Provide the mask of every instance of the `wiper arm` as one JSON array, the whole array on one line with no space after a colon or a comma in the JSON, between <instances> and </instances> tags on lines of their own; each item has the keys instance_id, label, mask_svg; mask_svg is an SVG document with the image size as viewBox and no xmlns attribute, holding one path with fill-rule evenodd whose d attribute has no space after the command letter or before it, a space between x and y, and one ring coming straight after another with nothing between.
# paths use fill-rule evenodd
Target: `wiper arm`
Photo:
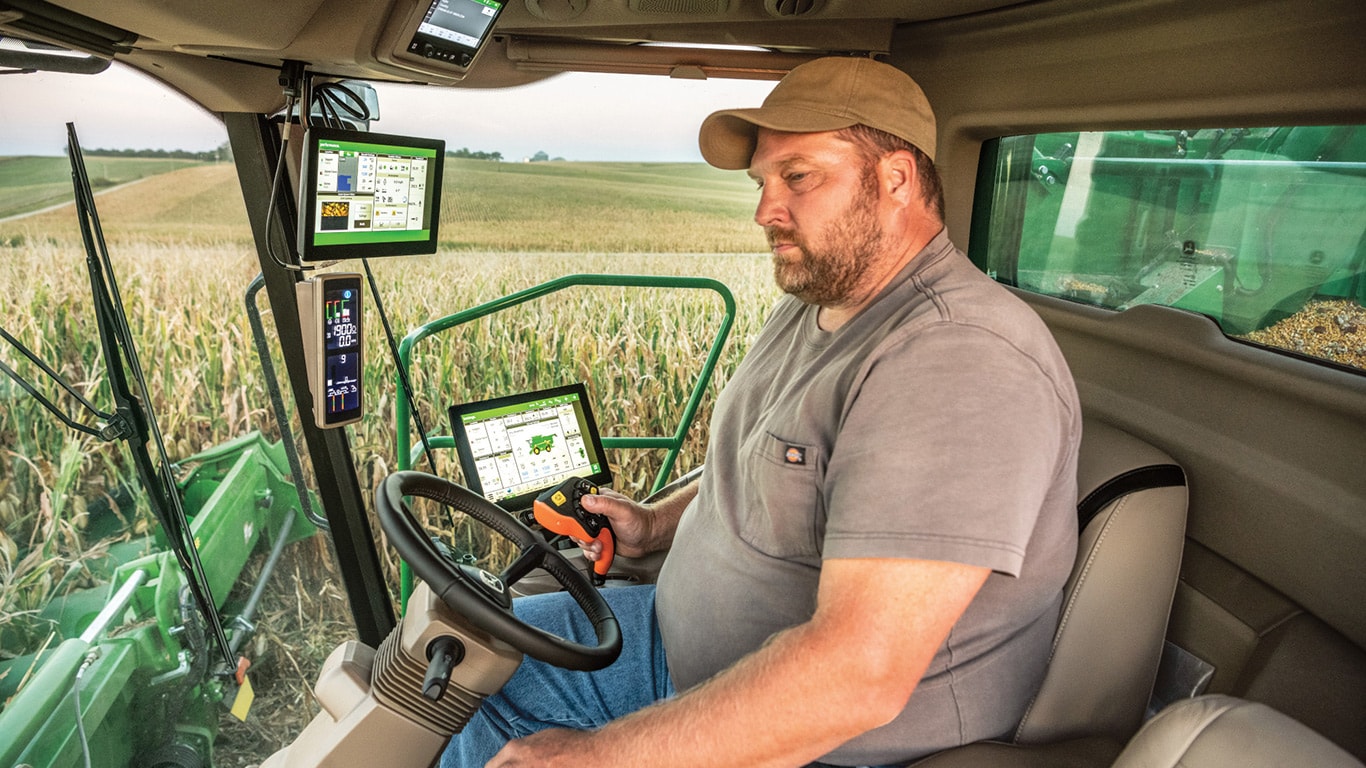
<instances>
[{"instance_id":1,"label":"wiper arm","mask_svg":"<svg viewBox=\"0 0 1366 768\"><path fill-rule=\"evenodd\" d=\"M208 579L199 557L172 473L163 438L152 412L143 405L151 400L110 262L95 206L93 191L87 174L73 123L67 123L67 132L77 213L87 256L87 263L105 365L118 416L127 421L126 439L138 474L147 493L154 514L163 528L197 605L207 623L229 669L237 667L212 596ZM154 442L160 462L159 470L153 463L147 444L150 439ZM130 384L129 371L137 387L136 392Z\"/></svg>"},{"instance_id":2,"label":"wiper arm","mask_svg":"<svg viewBox=\"0 0 1366 768\"><path fill-rule=\"evenodd\" d=\"M0 336L41 370L73 397L91 414L105 424L101 427L93 427L77 422L42 394L28 381L23 378L11 367L0 360L0 369L41 405L67 426L76 431L99 438L107 442L125 438L133 434L131 422L122 415L105 413L93 405L40 358L12 335L0 326Z\"/></svg>"}]
</instances>

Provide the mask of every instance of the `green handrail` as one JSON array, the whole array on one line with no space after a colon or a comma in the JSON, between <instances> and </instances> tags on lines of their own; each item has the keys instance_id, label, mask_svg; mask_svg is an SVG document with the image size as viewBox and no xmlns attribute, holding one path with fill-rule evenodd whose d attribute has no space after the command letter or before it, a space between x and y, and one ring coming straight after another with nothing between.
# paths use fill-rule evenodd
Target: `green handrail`
<instances>
[{"instance_id":1,"label":"green handrail","mask_svg":"<svg viewBox=\"0 0 1366 768\"><path fill-rule=\"evenodd\" d=\"M735 319L736 308L733 296L724 283L708 278L672 276L577 274L555 279L419 326L408 334L399 345L400 363L405 371L410 370L413 346L422 339L495 313L570 287L673 288L711 290L720 295L725 307L725 313L683 413L678 428L671 437L603 437L603 446L608 449L669 449L651 492L663 487L675 463ZM398 397L395 403L395 415L398 469L411 469L423 452L423 445L413 445L410 429L411 412L406 398ZM405 610L412 589L412 575L406 563L400 563L401 606ZM433 449L454 447L454 440L448 436L429 436L427 445Z\"/></svg>"}]
</instances>

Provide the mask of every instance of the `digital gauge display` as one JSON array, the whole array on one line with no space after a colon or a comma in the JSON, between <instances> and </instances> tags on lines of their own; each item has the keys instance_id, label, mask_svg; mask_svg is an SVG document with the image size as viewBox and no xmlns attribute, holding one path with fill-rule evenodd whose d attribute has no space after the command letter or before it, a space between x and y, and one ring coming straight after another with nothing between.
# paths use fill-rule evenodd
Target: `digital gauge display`
<instances>
[{"instance_id":1,"label":"digital gauge display","mask_svg":"<svg viewBox=\"0 0 1366 768\"><path fill-rule=\"evenodd\" d=\"M323 295L323 321L325 356L324 360L322 401L325 424L330 425L345 423L359 418L361 407L361 338L360 285L358 280L336 280L328 283Z\"/></svg>"}]
</instances>

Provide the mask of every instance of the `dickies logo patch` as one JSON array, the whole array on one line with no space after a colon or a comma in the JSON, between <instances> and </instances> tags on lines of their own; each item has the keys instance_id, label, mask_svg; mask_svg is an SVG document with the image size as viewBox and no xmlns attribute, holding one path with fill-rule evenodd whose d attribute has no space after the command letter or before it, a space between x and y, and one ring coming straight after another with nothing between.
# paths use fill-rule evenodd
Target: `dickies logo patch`
<instances>
[{"instance_id":1,"label":"dickies logo patch","mask_svg":"<svg viewBox=\"0 0 1366 768\"><path fill-rule=\"evenodd\" d=\"M784 454L784 460L787 464L794 465L806 465L806 449L800 446L791 445L787 445Z\"/></svg>"}]
</instances>

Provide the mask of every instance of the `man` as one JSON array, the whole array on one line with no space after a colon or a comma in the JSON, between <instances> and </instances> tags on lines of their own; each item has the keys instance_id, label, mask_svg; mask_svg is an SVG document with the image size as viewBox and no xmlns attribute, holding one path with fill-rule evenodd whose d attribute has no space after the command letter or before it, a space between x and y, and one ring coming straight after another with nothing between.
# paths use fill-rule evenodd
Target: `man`
<instances>
[{"instance_id":1,"label":"man","mask_svg":"<svg viewBox=\"0 0 1366 768\"><path fill-rule=\"evenodd\" d=\"M936 125L924 94L904 72L867 59L829 58L799 66L778 85L760 108L716 112L703 123L699 139L704 157L719 168L746 169L762 190L755 217L772 245L775 279L786 293L717 403L702 481L649 508L615 495L584 499L586 508L611 517L622 556L669 549L657 588L608 589L628 646L618 663L595 675L551 671L528 662L454 742L444 765L476 765L495 750L490 766L732 766L873 765L899 763L958 744L1009 734L1040 683L1076 545L1075 468L1081 414L1066 364L1037 315L974 268L943 232L941 192L932 163ZM555 600L517 609L534 622L550 622L564 608Z\"/></svg>"}]
</instances>

